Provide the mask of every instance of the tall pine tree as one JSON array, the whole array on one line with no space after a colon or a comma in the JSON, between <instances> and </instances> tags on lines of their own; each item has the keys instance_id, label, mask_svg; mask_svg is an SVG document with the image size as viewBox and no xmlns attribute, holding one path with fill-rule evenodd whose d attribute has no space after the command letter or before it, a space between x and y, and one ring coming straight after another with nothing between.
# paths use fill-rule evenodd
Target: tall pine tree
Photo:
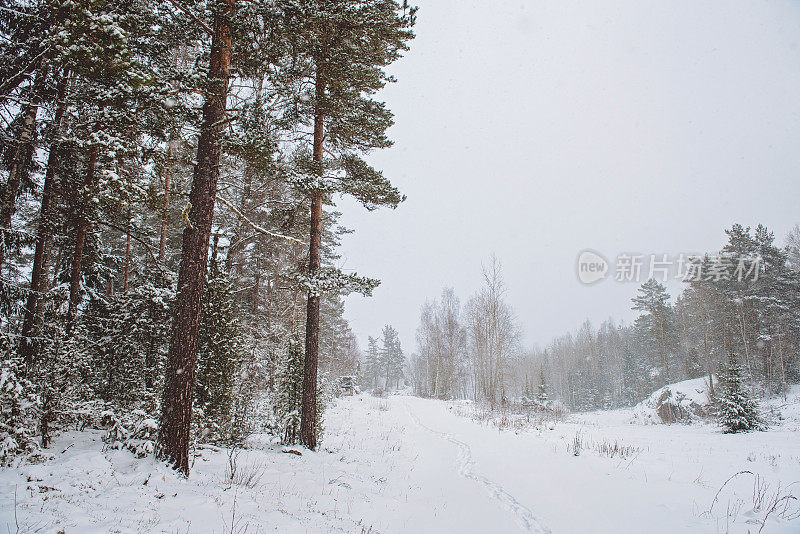
<instances>
[{"instance_id":1,"label":"tall pine tree","mask_svg":"<svg viewBox=\"0 0 800 534\"><path fill-rule=\"evenodd\" d=\"M332 203L334 193L352 195L369 209L385 206L395 207L403 198L382 174L368 165L358 154L391 146L385 130L392 124L392 114L383 103L373 99L374 94L393 79L385 73L385 68L401 56L412 36L415 9L391 0L335 0L329 1L301 0L280 2L287 23L289 39L295 53L289 70L292 78L300 83L286 89L297 94L295 102L298 118L308 129L306 133L311 150L304 149L296 154L293 181L296 187L309 201L310 221L308 264L304 279L307 286L306 333L301 438L301 443L312 450L316 448L316 436L320 317L320 300L324 291L332 288L358 290L368 294L376 285L376 281L347 276L322 264L323 203Z\"/></svg>"}]
</instances>

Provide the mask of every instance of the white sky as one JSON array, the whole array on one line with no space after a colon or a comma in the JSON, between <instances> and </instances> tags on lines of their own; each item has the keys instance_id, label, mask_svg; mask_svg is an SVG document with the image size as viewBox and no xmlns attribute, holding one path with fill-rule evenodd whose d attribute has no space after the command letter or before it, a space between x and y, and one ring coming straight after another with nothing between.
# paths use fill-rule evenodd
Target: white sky
<instances>
[{"instance_id":1,"label":"white sky","mask_svg":"<svg viewBox=\"0 0 800 534\"><path fill-rule=\"evenodd\" d=\"M768 225L782 244L786 232L800 219L800 1L661 1L419 0L417 35L407 56L392 68L399 81L382 94L397 118L390 134L396 145L367 158L409 197L398 209L369 213L347 199L339 203L345 225L357 231L344 240L342 266L383 280L372 298L348 297L346 314L364 347L367 335L378 335L386 322L398 328L406 353L413 352L420 305L449 285L465 301L481 284L481 262L494 252L503 264L510 302L516 311L528 345L543 344L590 319L596 325L609 316L630 321L635 316L629 309L637 284L606 280L590 287L578 283L574 261L583 248L598 250L613 262L619 252L675 254L718 250L726 240L723 230L735 222Z\"/></svg>"}]
</instances>

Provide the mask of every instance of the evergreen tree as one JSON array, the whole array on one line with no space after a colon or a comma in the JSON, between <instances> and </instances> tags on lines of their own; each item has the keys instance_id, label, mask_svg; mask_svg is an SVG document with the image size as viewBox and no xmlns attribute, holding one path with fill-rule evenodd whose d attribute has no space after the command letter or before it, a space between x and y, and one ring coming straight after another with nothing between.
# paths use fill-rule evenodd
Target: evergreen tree
<instances>
[{"instance_id":1,"label":"evergreen tree","mask_svg":"<svg viewBox=\"0 0 800 534\"><path fill-rule=\"evenodd\" d=\"M38 420L38 411L40 400L34 389L34 384L25 378L24 367L18 359L10 356L11 343L7 336L1 336L0 341L0 349L3 356L0 362L0 466L7 466L18 456L32 453L38 449L34 434Z\"/></svg>"},{"instance_id":2,"label":"evergreen tree","mask_svg":"<svg viewBox=\"0 0 800 534\"><path fill-rule=\"evenodd\" d=\"M372 336L368 336L368 347L365 356L364 372L365 380L365 387L372 389L376 389L378 386L378 380L381 375L380 366L380 350L378 346L378 340Z\"/></svg>"},{"instance_id":3,"label":"evergreen tree","mask_svg":"<svg viewBox=\"0 0 800 534\"><path fill-rule=\"evenodd\" d=\"M206 282L209 244L220 169L223 128L225 124L232 49L232 20L235 16L236 0L215 0L209 7L213 13L213 28L207 76L208 83L199 140L197 147L197 164L194 171L189 207L184 230L173 333L170 345L162 407L161 425L159 431L158 455L187 476L189 472L188 457L200 320L200 311Z\"/></svg>"},{"instance_id":4,"label":"evergreen tree","mask_svg":"<svg viewBox=\"0 0 800 534\"><path fill-rule=\"evenodd\" d=\"M231 284L226 275L220 272L215 253L211 260L208 286L205 293L200 322L201 324L198 347L198 364L196 390L197 406L204 416L197 426L201 427L203 437L208 440L230 442L233 437L232 416L234 381L241 363L239 339L239 323L237 310L231 295ZM215 242L214 250L218 249Z\"/></svg>"},{"instance_id":5,"label":"evergreen tree","mask_svg":"<svg viewBox=\"0 0 800 534\"><path fill-rule=\"evenodd\" d=\"M380 351L380 366L385 383L385 389L389 389L393 384L395 388L399 386L399 382L403 377L403 369L405 358L401 347L398 332L390 325L386 325L382 331L382 347Z\"/></svg>"},{"instance_id":6,"label":"evergreen tree","mask_svg":"<svg viewBox=\"0 0 800 534\"><path fill-rule=\"evenodd\" d=\"M338 0L322 3L312 0L281 2L294 55L288 74L295 81L286 90L295 96L296 113L302 124L309 127L307 138L311 150L301 149L295 156L294 185L309 201L310 222L308 263L303 282L307 285L306 353L301 438L303 444L313 450L316 446L314 423L317 419L316 392L319 357L320 299L325 290L347 288L369 294L378 282L345 275L337 270L323 267L321 242L323 226L323 203L331 203L333 194L350 194L370 210L384 205L394 207L404 199L382 174L368 165L358 154L391 146L385 132L392 122L392 115L383 103L374 100L373 95L393 79L383 70L408 49L415 10L392 0Z\"/></svg>"},{"instance_id":7,"label":"evergreen tree","mask_svg":"<svg viewBox=\"0 0 800 534\"><path fill-rule=\"evenodd\" d=\"M633 298L633 309L646 312L636 320L636 325L647 333L648 344L658 355L662 366L661 379L661 384L669 384L671 379L670 370L670 362L672 354L674 332L673 327L673 313L669 301L670 297L664 286L654 279L649 279L639 288L637 296Z\"/></svg>"},{"instance_id":8,"label":"evergreen tree","mask_svg":"<svg viewBox=\"0 0 800 534\"><path fill-rule=\"evenodd\" d=\"M545 376L544 367L541 368L540 373L538 391L536 398L539 404L545 406L549 398L547 391L547 386Z\"/></svg>"},{"instance_id":9,"label":"evergreen tree","mask_svg":"<svg viewBox=\"0 0 800 534\"><path fill-rule=\"evenodd\" d=\"M759 414L757 404L747 391L743 384L743 376L742 369L735 357L731 355L727 369L720 376L720 392L717 398L718 406L718 420L725 433L731 433L746 432L754 430L764 430L766 426Z\"/></svg>"},{"instance_id":10,"label":"evergreen tree","mask_svg":"<svg viewBox=\"0 0 800 534\"><path fill-rule=\"evenodd\" d=\"M384 133L392 116L373 95L389 79L382 70L405 49L411 12L392 2L243 2L228 0L182 2L181 9L148 0L112 4L96 0L10 0L0 11L0 94L3 128L0 139L0 217L13 223L0 242L0 321L4 327L3 365L9 369L4 384L37 402L19 402L6 433L48 440L66 424L113 425L114 442L132 436L131 425L147 422L162 403L157 454L187 474L190 428L213 431L206 439L237 439L263 423L282 368L284 347L305 314L304 296L319 295L319 392L329 378L356 373L359 350L345 317L343 296L353 290L369 293L378 282L334 269L342 229L333 210L318 224L320 269L312 276L301 246L311 224L310 193L330 204L337 193L349 193L370 208L400 202L397 190L359 158L368 150L388 145ZM324 171L319 182L310 148L317 111L323 112ZM220 236L220 262L207 263L210 234ZM320 83L323 99L316 100L314 82L320 64L331 74ZM319 438L323 398L311 424ZM215 190L219 174L225 175L225 189ZM319 34L331 39L326 45L314 41ZM213 210L217 200L227 209ZM6 450L29 451L26 445Z\"/></svg>"},{"instance_id":11,"label":"evergreen tree","mask_svg":"<svg viewBox=\"0 0 800 534\"><path fill-rule=\"evenodd\" d=\"M299 443L300 421L300 413L302 398L303 370L303 361L304 357L302 341L300 335L296 334L290 338L278 375L273 406L274 420L277 434L285 445L293 445Z\"/></svg>"}]
</instances>

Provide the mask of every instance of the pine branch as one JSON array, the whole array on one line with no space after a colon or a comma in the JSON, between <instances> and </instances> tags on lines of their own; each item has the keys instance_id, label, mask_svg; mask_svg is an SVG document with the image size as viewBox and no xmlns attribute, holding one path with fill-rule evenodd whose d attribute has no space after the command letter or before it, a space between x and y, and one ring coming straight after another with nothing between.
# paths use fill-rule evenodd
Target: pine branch
<instances>
[{"instance_id":1,"label":"pine branch","mask_svg":"<svg viewBox=\"0 0 800 534\"><path fill-rule=\"evenodd\" d=\"M166 272L159 262L148 243L144 240L133 233L133 227L130 226L126 228L120 227L106 221L96 220L96 223L106 226L124 233L143 245L156 266L162 274L166 274Z\"/></svg>"},{"instance_id":2,"label":"pine branch","mask_svg":"<svg viewBox=\"0 0 800 534\"><path fill-rule=\"evenodd\" d=\"M217 200L227 207L236 215L250 227L257 232L268 236L286 240L302 244L305 244L305 242L296 238L272 232L258 225L243 214L231 203L222 197L217 197Z\"/></svg>"},{"instance_id":3,"label":"pine branch","mask_svg":"<svg viewBox=\"0 0 800 534\"><path fill-rule=\"evenodd\" d=\"M213 35L213 29L204 22L194 13L188 8L176 0L168 0L171 4L187 15L204 29L209 35Z\"/></svg>"}]
</instances>

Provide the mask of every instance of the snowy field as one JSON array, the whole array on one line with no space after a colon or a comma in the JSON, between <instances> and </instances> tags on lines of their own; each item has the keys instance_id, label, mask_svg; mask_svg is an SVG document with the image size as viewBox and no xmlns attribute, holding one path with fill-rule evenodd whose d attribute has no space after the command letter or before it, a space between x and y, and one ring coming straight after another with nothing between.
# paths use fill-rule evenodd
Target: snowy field
<instances>
[{"instance_id":1,"label":"snowy field","mask_svg":"<svg viewBox=\"0 0 800 534\"><path fill-rule=\"evenodd\" d=\"M786 418L768 432L724 436L716 427L704 424L666 426L631 424L632 410L573 415L567 422L545 423L534 429L511 424L500 431L494 422L473 420L471 405L399 396L376 398L365 395L339 399L327 412L324 450L297 455L255 437L250 449L239 452L232 482L228 452L204 448L196 459L188 481L151 459L136 460L128 451L104 451L100 432L63 434L50 450L48 462L0 471L0 530L11 532L165 532L169 533L348 532L364 533L487 532L619 533L624 532L800 532L800 519L790 520L799 508L793 496L800 496L800 388L786 402L775 402Z\"/></svg>"}]
</instances>

